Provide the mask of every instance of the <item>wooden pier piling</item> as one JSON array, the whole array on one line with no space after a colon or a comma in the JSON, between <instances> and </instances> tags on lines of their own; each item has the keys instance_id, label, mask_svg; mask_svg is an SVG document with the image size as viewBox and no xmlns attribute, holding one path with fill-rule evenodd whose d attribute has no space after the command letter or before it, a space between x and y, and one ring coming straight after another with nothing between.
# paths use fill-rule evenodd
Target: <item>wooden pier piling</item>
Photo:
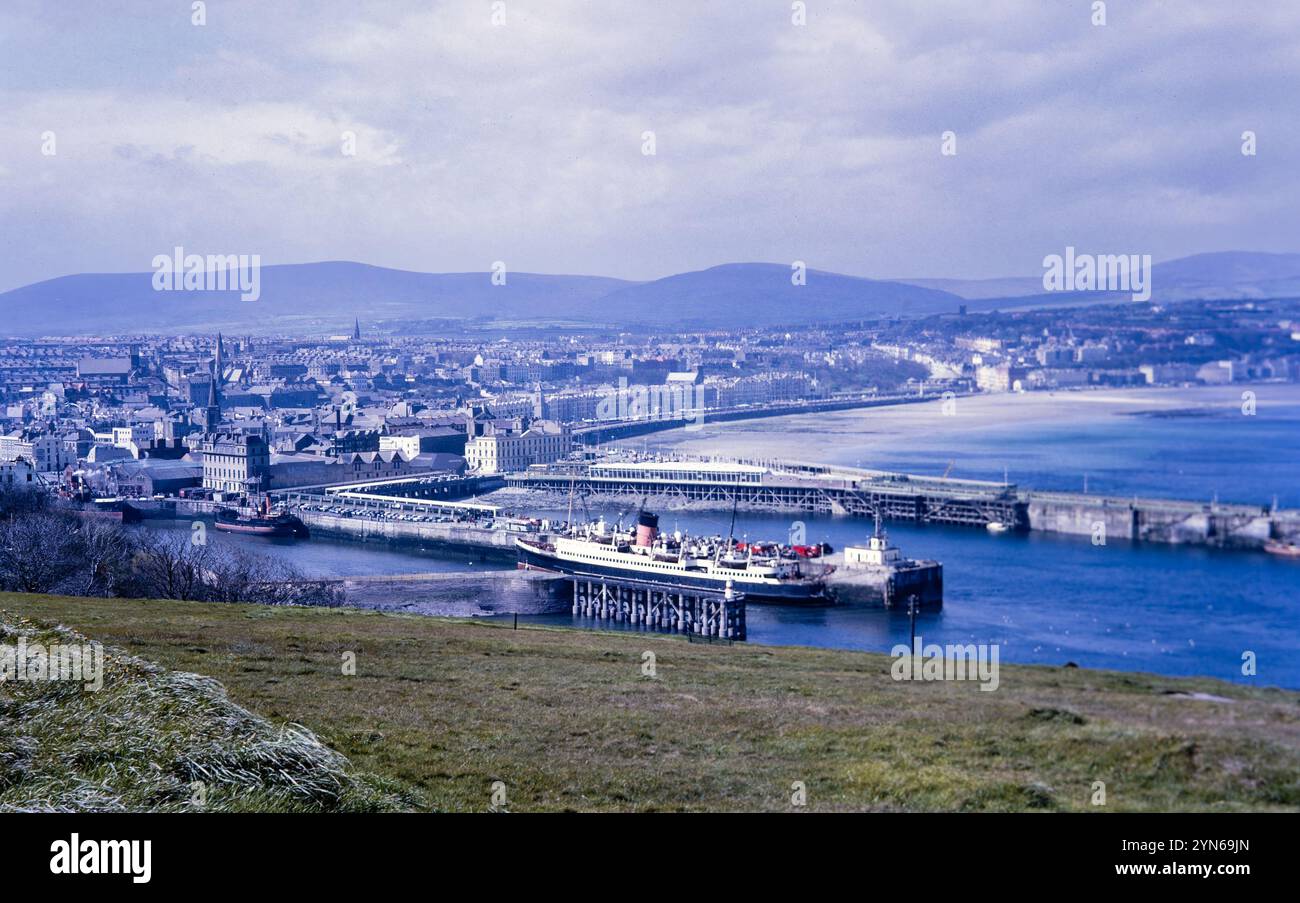
<instances>
[{"instance_id":1,"label":"wooden pier piling","mask_svg":"<svg viewBox=\"0 0 1300 903\"><path fill-rule=\"evenodd\" d=\"M618 579L595 575L574 575L569 578L573 586L573 614L661 630L687 633L733 640L745 640L745 599L729 587L723 592L630 579Z\"/></svg>"}]
</instances>

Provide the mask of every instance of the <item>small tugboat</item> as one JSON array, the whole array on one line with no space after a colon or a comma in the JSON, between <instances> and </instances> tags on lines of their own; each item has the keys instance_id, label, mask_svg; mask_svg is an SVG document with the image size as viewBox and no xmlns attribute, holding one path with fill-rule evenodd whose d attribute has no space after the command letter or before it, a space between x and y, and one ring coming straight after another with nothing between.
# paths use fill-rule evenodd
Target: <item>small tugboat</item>
<instances>
[{"instance_id":1,"label":"small tugboat","mask_svg":"<svg viewBox=\"0 0 1300 903\"><path fill-rule=\"evenodd\" d=\"M272 511L269 498L264 499L256 514L249 515L232 508L223 508L216 513L215 528L223 531L273 537L294 537L305 538L309 535L306 525L297 517L284 510Z\"/></svg>"}]
</instances>

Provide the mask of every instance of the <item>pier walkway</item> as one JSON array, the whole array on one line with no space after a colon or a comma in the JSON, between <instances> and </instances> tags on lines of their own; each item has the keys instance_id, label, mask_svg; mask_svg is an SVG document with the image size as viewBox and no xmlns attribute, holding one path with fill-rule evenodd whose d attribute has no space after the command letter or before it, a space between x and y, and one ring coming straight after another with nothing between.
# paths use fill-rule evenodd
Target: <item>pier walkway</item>
<instances>
[{"instance_id":1,"label":"pier walkway","mask_svg":"<svg viewBox=\"0 0 1300 903\"><path fill-rule=\"evenodd\" d=\"M917 475L794 461L659 458L654 460L623 460L533 465L527 472L506 475L507 486L565 494L573 490L592 496L647 497L722 509L739 503L749 510L883 517L889 519L980 527L996 522L1017 530L1036 530L1092 536L1100 542L1117 539L1210 545L1229 548L1260 548L1270 540L1288 540L1300 536L1300 511L1259 506L1156 498L1130 498L1022 489L1015 484Z\"/></svg>"}]
</instances>

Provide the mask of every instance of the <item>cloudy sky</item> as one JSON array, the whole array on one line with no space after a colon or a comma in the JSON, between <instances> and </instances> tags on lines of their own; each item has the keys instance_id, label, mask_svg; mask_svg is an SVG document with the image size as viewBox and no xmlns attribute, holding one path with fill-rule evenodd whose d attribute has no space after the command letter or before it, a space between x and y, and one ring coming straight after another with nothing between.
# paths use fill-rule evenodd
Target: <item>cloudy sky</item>
<instances>
[{"instance_id":1,"label":"cloudy sky","mask_svg":"<svg viewBox=\"0 0 1300 903\"><path fill-rule=\"evenodd\" d=\"M1157 260L1208 250L1300 251L1300 53L1300 3L1245 0L1109 0L1104 27L1093 25L1093 0L806 0L806 25L796 25L790 0L406 2L207 0L205 26L194 26L191 0L127 0L65 3L7 0L0 9L0 290L76 271L149 271L152 257L179 244L196 253L260 253L264 264L344 259L425 271L485 270L500 259L512 270L651 278L732 261L806 261L810 267L873 277L1033 275L1067 244L1098 253L1150 253ZM1245 130L1257 134L1257 156L1240 153ZM943 132L956 133L956 156L941 154ZM356 134L356 155L343 153L345 132ZM655 155L642 153L646 131L654 131Z\"/></svg>"}]
</instances>

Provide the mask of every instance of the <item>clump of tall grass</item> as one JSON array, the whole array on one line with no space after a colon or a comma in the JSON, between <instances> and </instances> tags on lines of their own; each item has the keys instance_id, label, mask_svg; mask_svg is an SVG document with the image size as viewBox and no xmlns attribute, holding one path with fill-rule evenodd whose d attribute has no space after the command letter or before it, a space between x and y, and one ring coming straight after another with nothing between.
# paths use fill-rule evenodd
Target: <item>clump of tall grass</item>
<instances>
[{"instance_id":1,"label":"clump of tall grass","mask_svg":"<svg viewBox=\"0 0 1300 903\"><path fill-rule=\"evenodd\" d=\"M232 702L219 682L203 676L170 670L110 648L105 648L102 690L88 691L82 681L6 681L0 684L0 811L381 811L409 808L413 803L380 779L355 772L346 759L301 725L276 726ZM84 645L90 641L70 629L40 624L0 612L0 643L14 646L21 635L31 643Z\"/></svg>"}]
</instances>

